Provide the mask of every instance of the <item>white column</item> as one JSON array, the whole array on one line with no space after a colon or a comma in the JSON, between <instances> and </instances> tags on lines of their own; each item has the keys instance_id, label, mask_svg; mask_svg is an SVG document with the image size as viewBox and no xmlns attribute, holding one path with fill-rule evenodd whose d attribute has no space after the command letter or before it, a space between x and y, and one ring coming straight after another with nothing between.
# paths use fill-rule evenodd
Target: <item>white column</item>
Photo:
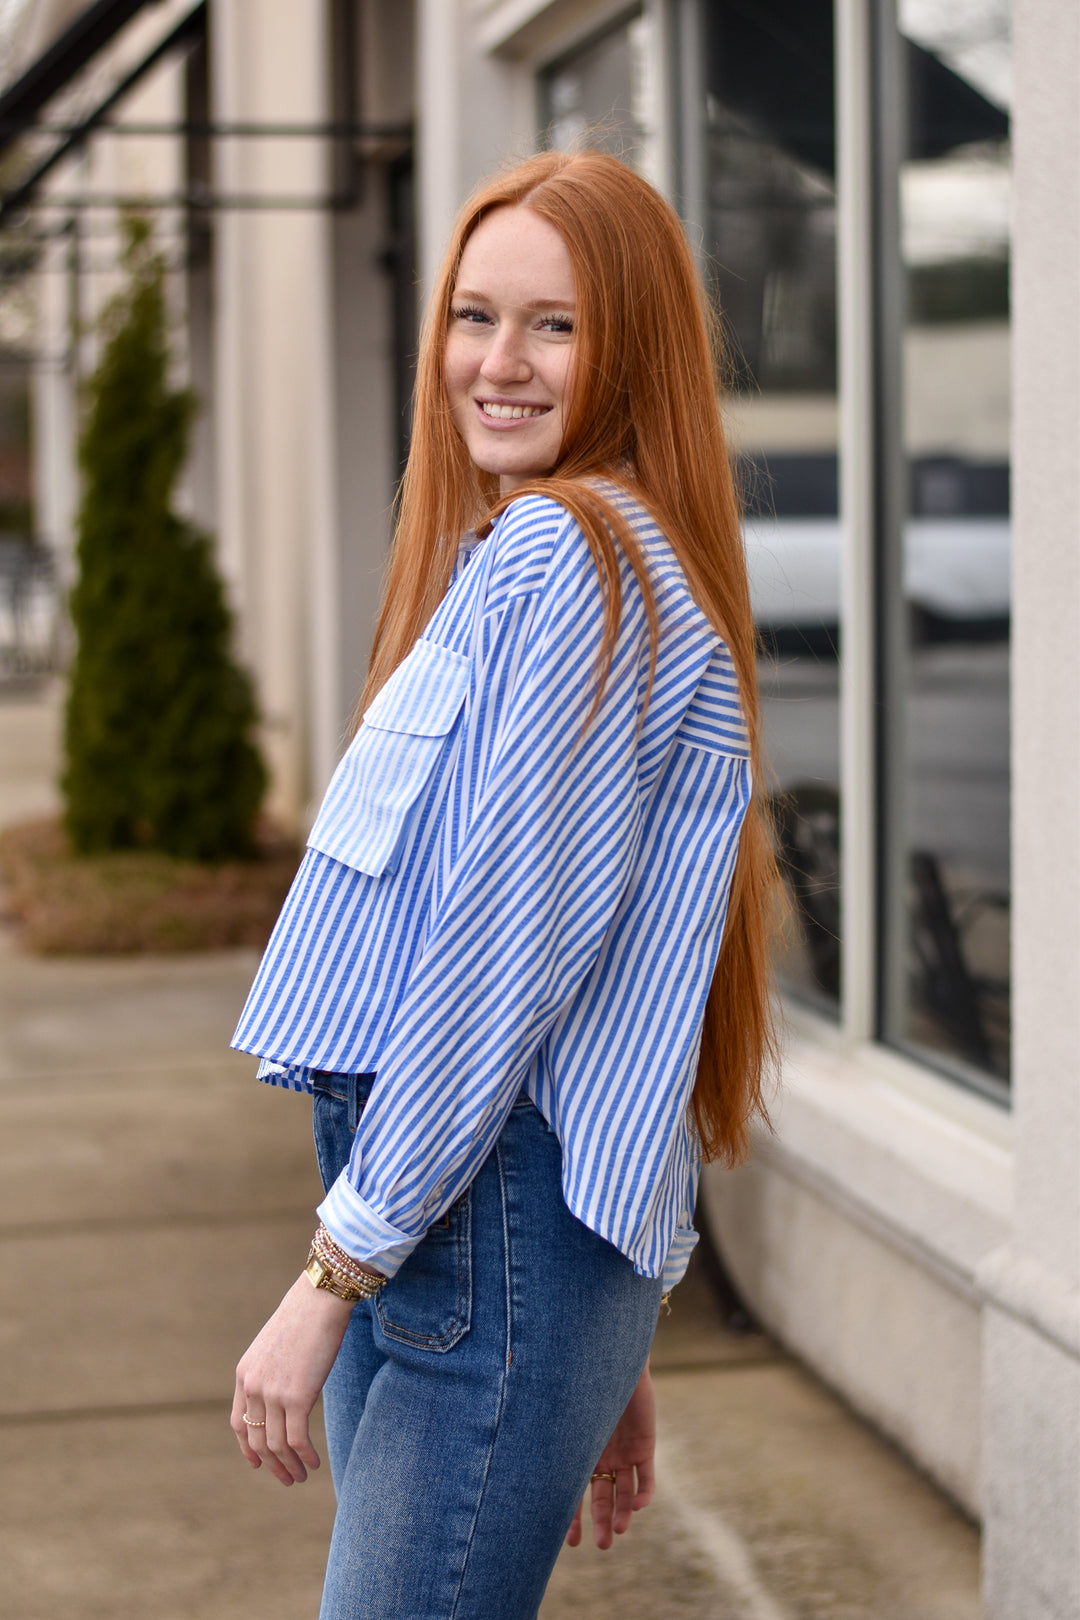
<instances>
[{"instance_id":1,"label":"white column","mask_svg":"<svg viewBox=\"0 0 1080 1620\"><path fill-rule=\"evenodd\" d=\"M257 676L267 756L272 770L271 808L288 823L302 824L332 767L339 718L340 602L337 581L338 540L334 491L330 230L326 215L314 206L308 210L240 209L219 215L216 360L219 436L219 505L223 562L242 616L242 647ZM216 116L223 120L318 122L329 117L327 7L321 2L295 6L288 0L218 0L212 11L212 82ZM325 141L310 137L219 141L217 189L235 196L323 198L329 189Z\"/></svg>"},{"instance_id":2,"label":"white column","mask_svg":"<svg viewBox=\"0 0 1080 1620\"><path fill-rule=\"evenodd\" d=\"M244 562L245 515L249 507L241 429L243 424L245 331L241 318L247 243L242 219L236 213L222 212L215 217L214 252L215 290L214 379L217 420L217 485L218 557L238 614L241 650L251 660L252 654ZM213 117L223 119L238 116L243 102L241 76L242 44L238 19L228 4L211 7L209 40ZM214 187L219 193L236 195L243 186L239 143L223 140L215 143L213 161Z\"/></svg>"},{"instance_id":3,"label":"white column","mask_svg":"<svg viewBox=\"0 0 1080 1620\"><path fill-rule=\"evenodd\" d=\"M44 247L37 275L37 335L32 387L34 482L38 534L53 551L62 588L69 588L74 578L74 519L77 496L76 443L76 407L72 366L70 242L67 237L54 238Z\"/></svg>"},{"instance_id":4,"label":"white column","mask_svg":"<svg viewBox=\"0 0 1080 1620\"><path fill-rule=\"evenodd\" d=\"M327 212L316 216L315 279L311 292L312 350L311 488L310 583L309 614L311 654L309 711L310 717L310 762L309 799L306 815L310 818L327 786L337 762L342 731L342 589L341 530L338 497L335 361L335 299L332 224ZM322 183L329 190L329 172Z\"/></svg>"},{"instance_id":5,"label":"white column","mask_svg":"<svg viewBox=\"0 0 1080 1620\"><path fill-rule=\"evenodd\" d=\"M1080 15L1071 0L1014 0L1015 239L1013 314L1014 411L1013 800L1016 1205L1012 1241L985 1266L985 1599L987 1620L1074 1620L1080 1612L1080 1012L1080 308Z\"/></svg>"},{"instance_id":6,"label":"white column","mask_svg":"<svg viewBox=\"0 0 1080 1620\"><path fill-rule=\"evenodd\" d=\"M461 0L417 0L416 62L417 84L417 207L418 263L423 308L427 301L460 203L463 182L462 163L460 40L465 21Z\"/></svg>"}]
</instances>

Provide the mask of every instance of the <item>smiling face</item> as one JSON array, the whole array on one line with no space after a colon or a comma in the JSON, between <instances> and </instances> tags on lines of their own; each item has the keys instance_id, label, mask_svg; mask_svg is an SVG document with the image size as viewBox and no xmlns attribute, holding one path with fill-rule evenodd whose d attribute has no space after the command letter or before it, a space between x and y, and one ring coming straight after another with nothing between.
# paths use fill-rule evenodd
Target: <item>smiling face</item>
<instances>
[{"instance_id":1,"label":"smiling face","mask_svg":"<svg viewBox=\"0 0 1080 1620\"><path fill-rule=\"evenodd\" d=\"M570 257L560 232L526 206L499 207L479 224L464 247L452 301L444 355L445 386L453 419L477 468L498 475L501 494L507 494L523 481L549 471L557 461L564 436L571 364L574 352L575 285Z\"/></svg>"}]
</instances>

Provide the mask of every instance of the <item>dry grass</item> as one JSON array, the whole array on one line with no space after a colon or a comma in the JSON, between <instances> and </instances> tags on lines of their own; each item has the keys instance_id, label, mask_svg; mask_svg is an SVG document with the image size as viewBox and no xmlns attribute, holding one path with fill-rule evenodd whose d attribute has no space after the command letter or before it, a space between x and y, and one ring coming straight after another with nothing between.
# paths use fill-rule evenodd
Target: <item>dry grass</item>
<instances>
[{"instance_id":1,"label":"dry grass","mask_svg":"<svg viewBox=\"0 0 1080 1620\"><path fill-rule=\"evenodd\" d=\"M264 945L298 865L297 845L267 831L262 839L260 859L212 864L192 862L149 851L133 851L86 857L74 854L57 818L24 822L0 831L0 864L7 886L7 908L19 925L19 943L29 951L42 954L176 952Z\"/></svg>"}]
</instances>

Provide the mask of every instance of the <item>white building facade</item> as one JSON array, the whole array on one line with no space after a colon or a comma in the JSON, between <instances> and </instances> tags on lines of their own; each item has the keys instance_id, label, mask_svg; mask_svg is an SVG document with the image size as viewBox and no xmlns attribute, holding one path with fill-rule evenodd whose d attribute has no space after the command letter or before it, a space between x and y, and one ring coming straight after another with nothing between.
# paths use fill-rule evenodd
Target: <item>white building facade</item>
<instances>
[{"instance_id":1,"label":"white building facade","mask_svg":"<svg viewBox=\"0 0 1080 1620\"><path fill-rule=\"evenodd\" d=\"M38 527L62 557L71 551L76 387L93 359L87 321L114 284L118 204L151 206L172 265L181 358L206 403L184 499L215 534L237 614L240 651L257 676L277 815L302 827L332 770L364 670L407 426L407 393L420 307L459 202L491 168L544 142L602 141L639 167L678 207L728 321L731 438L741 462L777 815L795 906L780 960L789 1028L783 1095L746 1168L705 1174L702 1207L728 1271L753 1312L983 1523L987 1620L1075 1620L1080 1607L1080 340L1080 14L1069 0L799 0L229 0L76 7L31 0L0 116L82 131L24 143L40 164L65 138L73 141L0 222L39 234ZM36 107L24 83L90 13L103 30L56 64Z\"/></svg>"}]
</instances>

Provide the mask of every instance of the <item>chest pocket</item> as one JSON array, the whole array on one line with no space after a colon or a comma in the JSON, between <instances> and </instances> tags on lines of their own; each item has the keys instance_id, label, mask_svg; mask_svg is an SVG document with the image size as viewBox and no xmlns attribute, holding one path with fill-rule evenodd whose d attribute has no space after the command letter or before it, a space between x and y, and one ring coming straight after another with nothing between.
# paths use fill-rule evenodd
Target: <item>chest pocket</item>
<instances>
[{"instance_id":1,"label":"chest pocket","mask_svg":"<svg viewBox=\"0 0 1080 1620\"><path fill-rule=\"evenodd\" d=\"M422 638L378 693L363 717L363 722L336 771L308 839L308 845L365 874L376 877L396 870L408 832L409 815L432 779L463 706L468 687L470 660L464 655Z\"/></svg>"},{"instance_id":2,"label":"chest pocket","mask_svg":"<svg viewBox=\"0 0 1080 1620\"><path fill-rule=\"evenodd\" d=\"M742 711L734 665L728 648L722 642L714 652L676 734L676 742L707 752L727 756L749 754L749 739Z\"/></svg>"}]
</instances>

